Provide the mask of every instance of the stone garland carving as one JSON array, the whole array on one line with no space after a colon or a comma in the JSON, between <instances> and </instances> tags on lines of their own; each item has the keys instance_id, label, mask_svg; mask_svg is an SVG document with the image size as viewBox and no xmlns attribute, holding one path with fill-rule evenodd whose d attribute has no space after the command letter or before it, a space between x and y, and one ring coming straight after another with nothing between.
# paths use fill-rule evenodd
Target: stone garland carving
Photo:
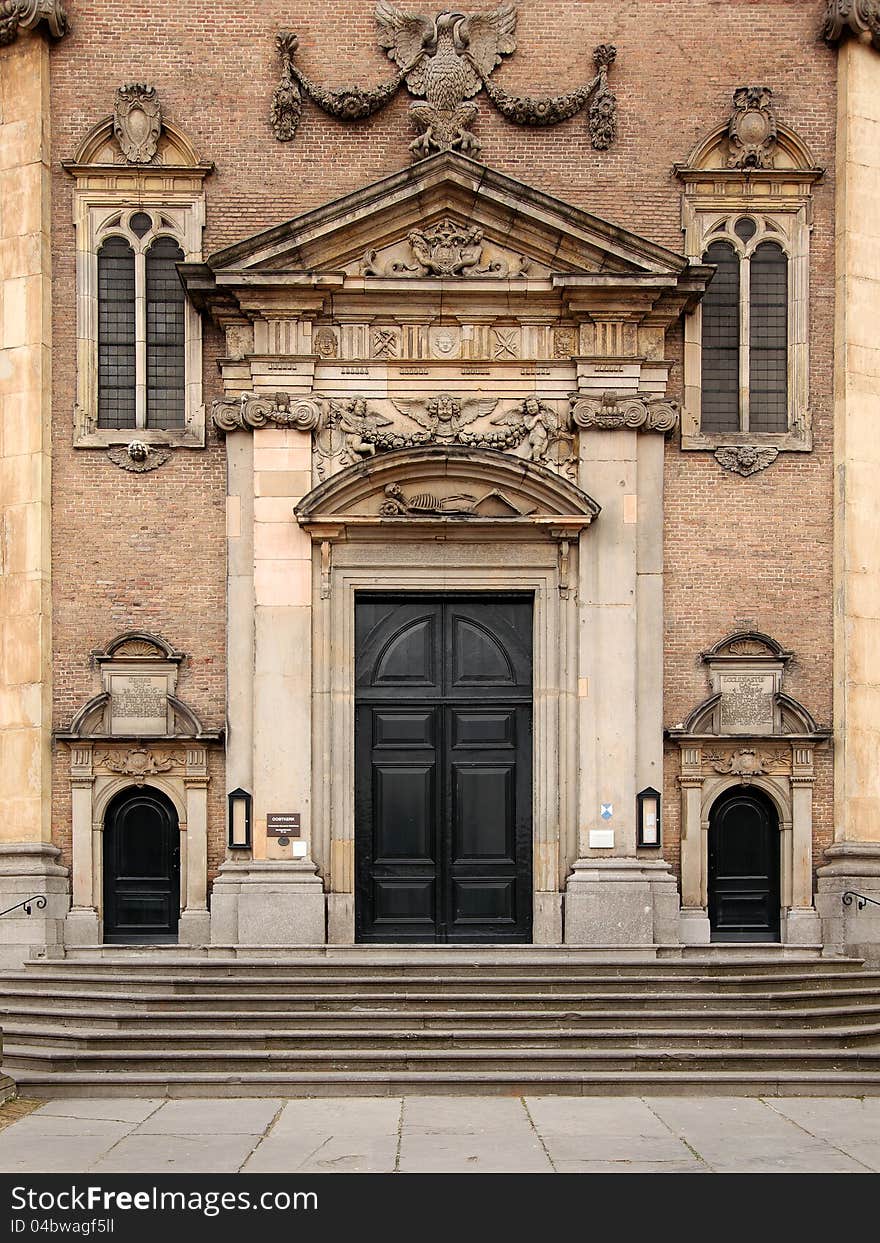
<instances>
[{"instance_id":1,"label":"stone garland carving","mask_svg":"<svg viewBox=\"0 0 880 1243\"><path fill-rule=\"evenodd\" d=\"M1 0L0 5L0 46L8 45L15 41L20 30L32 30L44 21L50 34L55 38L61 39L69 30L69 22L66 10L58 0Z\"/></svg>"},{"instance_id":2,"label":"stone garland carving","mask_svg":"<svg viewBox=\"0 0 880 1243\"><path fill-rule=\"evenodd\" d=\"M577 90L564 95L537 99L511 96L496 84L486 79L483 84L487 94L498 109L506 118L520 125L541 126L554 125L571 118L583 109L591 99L589 114L589 130L593 149L606 151L616 139L616 98L607 83L608 68L616 61L617 52L613 45L599 45L592 54L597 73L589 83Z\"/></svg>"},{"instance_id":3,"label":"stone garland carving","mask_svg":"<svg viewBox=\"0 0 880 1243\"><path fill-rule=\"evenodd\" d=\"M292 398L286 393L280 392L271 397L259 397L251 393L242 393L239 399L223 399L214 401L212 409L213 421L219 432L226 433L241 429L253 429L272 426L302 430L312 430L317 426L321 411L317 402L313 399Z\"/></svg>"},{"instance_id":4,"label":"stone garland carving","mask_svg":"<svg viewBox=\"0 0 880 1243\"><path fill-rule=\"evenodd\" d=\"M728 166L732 168L773 168L778 130L772 103L772 90L767 87L739 87L734 94L734 108L729 122L728 135L729 149Z\"/></svg>"},{"instance_id":5,"label":"stone garland carving","mask_svg":"<svg viewBox=\"0 0 880 1243\"><path fill-rule=\"evenodd\" d=\"M174 767L177 759L166 752L156 752L143 748L133 748L124 753L100 752L95 755L95 762L113 772L130 777L137 786L142 786L150 776L168 772Z\"/></svg>"},{"instance_id":6,"label":"stone garland carving","mask_svg":"<svg viewBox=\"0 0 880 1243\"><path fill-rule=\"evenodd\" d=\"M594 51L597 74L586 86L564 95L539 99L512 96L489 80L502 58L516 51L517 8L505 2L492 11L467 14L448 10L431 17L406 14L388 0L379 0L375 12L380 45L399 68L396 76L373 90L352 87L330 92L311 81L293 62L299 41L291 31L279 34L275 42L282 61L282 75L271 106L271 125L278 141L293 140L301 118L303 93L327 113L347 122L368 117L382 108L404 83L417 102L410 106L410 120L418 135L409 146L416 160L440 151L455 150L476 158L482 147L472 129L479 112L472 98L483 89L504 117L519 125L552 125L567 120L590 104L589 128L594 149L606 150L616 137L616 100L607 83L607 71L616 58L616 49L603 44Z\"/></svg>"},{"instance_id":7,"label":"stone garland carving","mask_svg":"<svg viewBox=\"0 0 880 1243\"><path fill-rule=\"evenodd\" d=\"M576 426L585 429L613 430L624 429L669 433L677 426L680 411L674 402L644 394L629 396L610 391L605 393L599 398L587 398L576 392L570 396L572 420Z\"/></svg>"},{"instance_id":8,"label":"stone garland carving","mask_svg":"<svg viewBox=\"0 0 880 1243\"><path fill-rule=\"evenodd\" d=\"M720 447L714 452L714 457L723 468L744 477L750 476L765 469L775 461L779 453L778 449L771 447L757 447L750 445L735 447Z\"/></svg>"},{"instance_id":9,"label":"stone garland carving","mask_svg":"<svg viewBox=\"0 0 880 1243\"><path fill-rule=\"evenodd\" d=\"M531 265L531 260L518 255L512 263L502 258L482 264L484 232L477 226L462 226L450 218L445 218L428 229L411 231L407 238L412 254L412 263L394 262L382 265L376 249L368 250L362 260L361 275L378 277L407 275L420 276L463 277L486 276L505 278L525 275Z\"/></svg>"},{"instance_id":10,"label":"stone garland carving","mask_svg":"<svg viewBox=\"0 0 880 1243\"><path fill-rule=\"evenodd\" d=\"M848 30L857 37L870 41L875 49L880 50L880 0L827 0L827 7L821 36L829 43L838 43Z\"/></svg>"},{"instance_id":11,"label":"stone garland carving","mask_svg":"<svg viewBox=\"0 0 880 1243\"><path fill-rule=\"evenodd\" d=\"M168 451L156 448L138 440L133 440L128 445L115 447L108 450L108 458L114 465L129 472L140 473L148 472L161 466L169 459L170 455Z\"/></svg>"},{"instance_id":12,"label":"stone garland carving","mask_svg":"<svg viewBox=\"0 0 880 1243\"><path fill-rule=\"evenodd\" d=\"M113 119L113 132L128 163L148 164L155 158L162 129L161 109L156 88L144 83L129 83L119 87L115 95Z\"/></svg>"}]
</instances>

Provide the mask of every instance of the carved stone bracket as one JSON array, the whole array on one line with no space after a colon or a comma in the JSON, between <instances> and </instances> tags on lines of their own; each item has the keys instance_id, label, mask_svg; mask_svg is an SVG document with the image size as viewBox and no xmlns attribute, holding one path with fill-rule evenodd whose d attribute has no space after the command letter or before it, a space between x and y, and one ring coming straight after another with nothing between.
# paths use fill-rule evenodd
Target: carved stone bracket
<instances>
[{"instance_id":1,"label":"carved stone bracket","mask_svg":"<svg viewBox=\"0 0 880 1243\"><path fill-rule=\"evenodd\" d=\"M870 42L876 50L880 50L880 0L828 0L824 23L821 34L826 41L831 44L837 43L849 32L865 42Z\"/></svg>"},{"instance_id":2,"label":"carved stone bracket","mask_svg":"<svg viewBox=\"0 0 880 1243\"><path fill-rule=\"evenodd\" d=\"M729 149L728 166L732 168L773 168L778 132L777 122L772 104L772 90L767 87L739 87L734 94L734 108L729 122L728 133Z\"/></svg>"},{"instance_id":3,"label":"carved stone bracket","mask_svg":"<svg viewBox=\"0 0 880 1243\"><path fill-rule=\"evenodd\" d=\"M317 426L321 412L316 400L291 398L287 393L277 393L272 397L260 397L250 393L243 393L239 399L223 399L214 401L212 409L213 422L218 431L224 434L242 429L254 429L269 426L274 426L305 431L313 430Z\"/></svg>"},{"instance_id":4,"label":"carved stone bracket","mask_svg":"<svg viewBox=\"0 0 880 1243\"><path fill-rule=\"evenodd\" d=\"M138 440L134 440L125 446L119 446L109 449L107 455L110 461L118 467L129 472L140 473L149 472L163 465L170 458L170 451L153 447Z\"/></svg>"},{"instance_id":5,"label":"carved stone bracket","mask_svg":"<svg viewBox=\"0 0 880 1243\"><path fill-rule=\"evenodd\" d=\"M162 129L161 109L156 88L144 83L129 83L119 87L115 95L113 119L113 132L127 161L136 164L148 164L155 158Z\"/></svg>"},{"instance_id":6,"label":"carved stone bracket","mask_svg":"<svg viewBox=\"0 0 880 1243\"><path fill-rule=\"evenodd\" d=\"M777 459L779 451L773 447L758 447L750 445L721 447L714 452L714 457L723 468L744 477L748 477L769 467Z\"/></svg>"},{"instance_id":7,"label":"carved stone bracket","mask_svg":"<svg viewBox=\"0 0 880 1243\"><path fill-rule=\"evenodd\" d=\"M52 37L59 39L69 32L69 22L66 10L58 0L1 0L0 5L0 46L10 44L16 40L20 30L33 30L43 25Z\"/></svg>"},{"instance_id":8,"label":"carved stone bracket","mask_svg":"<svg viewBox=\"0 0 880 1243\"><path fill-rule=\"evenodd\" d=\"M468 14L446 11L432 17L406 14L388 0L379 0L375 11L380 45L399 68L393 79L371 90L357 87L328 90L311 81L294 63L299 39L291 32L282 32L275 40L282 63L282 76L274 95L270 119L277 140L292 141L300 123L303 93L326 113L346 122L367 118L385 106L404 83L417 102L410 107L410 119L419 136L409 145L415 159L424 158L438 151L455 150L476 158L482 146L471 128L479 115L477 105L470 100L483 89L504 117L519 125L550 126L569 119L589 105L589 129L593 148L605 151L616 138L616 100L607 83L608 70L617 57L615 47L601 44L592 54L597 73L588 84L564 95L539 98L512 96L489 79L502 58L516 51L517 8L507 2L490 11Z\"/></svg>"},{"instance_id":9,"label":"carved stone bracket","mask_svg":"<svg viewBox=\"0 0 880 1243\"><path fill-rule=\"evenodd\" d=\"M612 430L621 429L669 433L677 426L679 419L679 408L674 402L644 394L630 396L608 391L599 398L589 398L576 393L571 395L571 417L576 426L585 429Z\"/></svg>"}]
</instances>

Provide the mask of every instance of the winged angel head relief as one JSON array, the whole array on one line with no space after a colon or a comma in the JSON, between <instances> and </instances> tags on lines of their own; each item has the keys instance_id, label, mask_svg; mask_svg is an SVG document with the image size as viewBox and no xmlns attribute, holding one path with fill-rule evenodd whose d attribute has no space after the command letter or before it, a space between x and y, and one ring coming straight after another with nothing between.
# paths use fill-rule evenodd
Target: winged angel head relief
<instances>
[{"instance_id":1,"label":"winged angel head relief","mask_svg":"<svg viewBox=\"0 0 880 1243\"><path fill-rule=\"evenodd\" d=\"M274 97L271 120L277 139L289 142L295 135L301 115L303 93L330 115L349 121L365 118L380 110L403 84L417 100L410 108L410 119L419 136L409 145L415 158L424 158L438 151L455 150L476 158L481 145L472 128L479 113L473 99L482 89L506 118L520 125L552 125L569 118L590 104L589 125L593 147L605 150L614 140L616 131L615 98L607 86L607 73L617 54L611 45L596 47L593 56L596 72L589 83L565 95L537 98L512 96L489 79L503 57L516 51L517 12L514 4L504 3L492 10L468 14L446 10L434 16L411 15L387 0L379 0L375 10L379 44L399 69L391 80L372 90L354 87L331 91L320 87L304 74L293 60L299 44L296 35L286 31L275 40L282 60L282 78Z\"/></svg>"}]
</instances>

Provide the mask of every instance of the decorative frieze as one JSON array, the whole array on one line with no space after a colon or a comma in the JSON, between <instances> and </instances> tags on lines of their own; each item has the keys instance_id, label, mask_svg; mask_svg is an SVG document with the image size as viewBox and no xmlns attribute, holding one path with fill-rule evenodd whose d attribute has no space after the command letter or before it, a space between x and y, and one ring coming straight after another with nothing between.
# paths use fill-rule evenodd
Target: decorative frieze
<instances>
[{"instance_id":1,"label":"decorative frieze","mask_svg":"<svg viewBox=\"0 0 880 1243\"><path fill-rule=\"evenodd\" d=\"M69 20L64 6L56 0L1 0L0 5L0 46L12 44L21 30L32 30L43 26L53 38L62 38L69 30Z\"/></svg>"},{"instance_id":2,"label":"decorative frieze","mask_svg":"<svg viewBox=\"0 0 880 1243\"><path fill-rule=\"evenodd\" d=\"M183 764L183 757L178 757L163 751L157 752L141 747L136 747L124 752L112 752L106 751L95 753L95 764L112 772L130 777L136 786L143 786L149 777L171 771L177 764Z\"/></svg>"},{"instance_id":3,"label":"decorative frieze","mask_svg":"<svg viewBox=\"0 0 880 1243\"><path fill-rule=\"evenodd\" d=\"M371 90L353 86L331 91L311 81L294 62L299 40L293 32L281 32L275 41L282 64L281 79L273 97L270 119L277 140L292 141L301 120L303 93L328 114L346 122L368 118L386 105L403 84L416 99L408 114L418 137L409 145L416 160L441 151L455 150L474 158L482 147L473 130L479 111L472 99L483 89L495 107L512 123L527 126L554 126L589 107L589 132L593 148L605 151L616 138L616 100L608 85L608 71L616 58L616 48L603 43L593 51L595 74L586 84L569 93L550 97L513 96L490 79L495 68L516 50L517 10L507 2L491 11L467 14L446 11L434 16L410 15L386 0L379 0L375 12L380 45L399 70L390 80Z\"/></svg>"},{"instance_id":4,"label":"decorative frieze","mask_svg":"<svg viewBox=\"0 0 880 1243\"><path fill-rule=\"evenodd\" d=\"M115 96L113 118L113 132L127 161L136 164L148 164L155 158L162 130L161 110L156 88L144 83L129 83L118 88Z\"/></svg>"},{"instance_id":5,"label":"decorative frieze","mask_svg":"<svg viewBox=\"0 0 880 1243\"><path fill-rule=\"evenodd\" d=\"M622 429L668 433L678 425L679 409L675 402L645 394L629 396L609 390L597 398L571 394L571 418L577 427L585 429L611 430Z\"/></svg>"},{"instance_id":6,"label":"decorative frieze","mask_svg":"<svg viewBox=\"0 0 880 1243\"><path fill-rule=\"evenodd\" d=\"M532 267L531 261L523 256L506 253L496 246L488 249L483 230L479 227L460 223L451 217L445 217L432 226L411 231L406 240L406 251L400 253L402 247L392 247L391 252L383 257L377 249L368 249L361 263L361 274L366 276L389 277L409 276L418 277L430 276L471 278L476 277L512 278L528 275Z\"/></svg>"},{"instance_id":7,"label":"decorative frieze","mask_svg":"<svg viewBox=\"0 0 880 1243\"><path fill-rule=\"evenodd\" d=\"M827 42L833 44L839 42L848 32L865 41L870 41L876 50L880 50L880 0L827 0L827 5L822 35Z\"/></svg>"}]
</instances>

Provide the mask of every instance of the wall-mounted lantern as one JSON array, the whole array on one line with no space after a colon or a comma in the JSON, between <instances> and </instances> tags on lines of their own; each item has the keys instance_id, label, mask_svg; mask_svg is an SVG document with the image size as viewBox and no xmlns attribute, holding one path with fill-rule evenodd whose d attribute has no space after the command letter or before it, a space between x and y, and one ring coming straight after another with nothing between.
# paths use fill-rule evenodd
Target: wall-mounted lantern
<instances>
[{"instance_id":1,"label":"wall-mounted lantern","mask_svg":"<svg viewBox=\"0 0 880 1243\"><path fill-rule=\"evenodd\" d=\"M251 819L252 795L242 788L238 788L228 794L228 846L230 850L251 850Z\"/></svg>"},{"instance_id":2,"label":"wall-mounted lantern","mask_svg":"<svg viewBox=\"0 0 880 1243\"><path fill-rule=\"evenodd\" d=\"M656 790L648 786L637 795L637 843L638 847L658 848L662 845L661 826L661 794Z\"/></svg>"}]
</instances>

